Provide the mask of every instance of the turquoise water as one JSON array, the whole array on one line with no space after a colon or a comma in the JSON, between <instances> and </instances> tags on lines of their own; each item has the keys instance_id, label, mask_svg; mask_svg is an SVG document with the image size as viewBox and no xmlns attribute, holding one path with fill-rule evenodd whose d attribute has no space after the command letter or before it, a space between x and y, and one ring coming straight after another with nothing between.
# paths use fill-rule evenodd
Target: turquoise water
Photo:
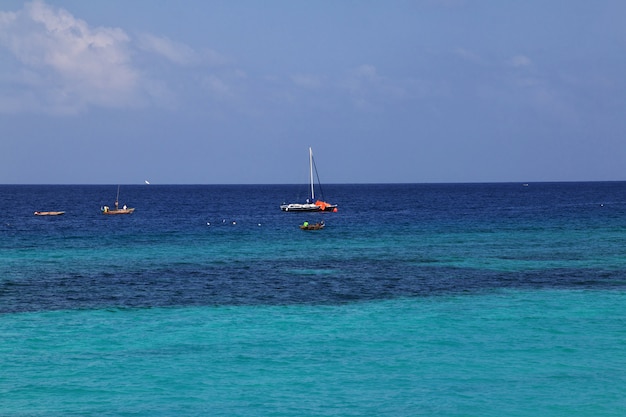
<instances>
[{"instance_id":1,"label":"turquoise water","mask_svg":"<svg viewBox=\"0 0 626 417\"><path fill-rule=\"evenodd\" d=\"M450 416L485 415L617 416L625 414L626 360L626 296L625 292L588 291L500 291L492 294L390 300L334 306L284 306L161 308L25 313L6 316L1 320L2 391L4 415L330 415L446 415Z\"/></svg>"},{"instance_id":2,"label":"turquoise water","mask_svg":"<svg viewBox=\"0 0 626 417\"><path fill-rule=\"evenodd\" d=\"M0 416L88 415L133 416L204 415L227 416L434 416L626 416L626 232L626 183L570 183L558 184L359 185L326 187L338 200L340 212L320 215L281 213L277 206L298 188L287 186L204 186L122 187L136 213L112 218L98 214L100 206L108 202L111 186L0 186L0 380ZM302 232L297 224L322 217L328 226L322 231ZM43 218L32 216L34 210L67 209L66 216Z\"/></svg>"}]
</instances>

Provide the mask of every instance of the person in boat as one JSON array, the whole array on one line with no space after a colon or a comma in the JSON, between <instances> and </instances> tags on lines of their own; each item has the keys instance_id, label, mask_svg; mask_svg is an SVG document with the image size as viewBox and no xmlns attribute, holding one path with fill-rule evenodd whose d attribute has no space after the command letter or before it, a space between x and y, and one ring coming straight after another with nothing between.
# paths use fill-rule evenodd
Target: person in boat
<instances>
[{"instance_id":1,"label":"person in boat","mask_svg":"<svg viewBox=\"0 0 626 417\"><path fill-rule=\"evenodd\" d=\"M109 207L105 205L102 210L102 211L106 213L107 212L109 211Z\"/></svg>"},{"instance_id":2,"label":"person in boat","mask_svg":"<svg viewBox=\"0 0 626 417\"><path fill-rule=\"evenodd\" d=\"M307 221L305 221L302 226L306 228L309 226L309 222Z\"/></svg>"}]
</instances>

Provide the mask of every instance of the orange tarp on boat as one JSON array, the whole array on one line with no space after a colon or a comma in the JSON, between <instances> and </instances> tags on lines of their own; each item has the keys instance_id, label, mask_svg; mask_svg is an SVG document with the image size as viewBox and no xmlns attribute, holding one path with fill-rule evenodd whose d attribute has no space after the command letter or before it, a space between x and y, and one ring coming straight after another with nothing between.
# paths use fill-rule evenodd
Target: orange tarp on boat
<instances>
[{"instance_id":1,"label":"orange tarp on boat","mask_svg":"<svg viewBox=\"0 0 626 417\"><path fill-rule=\"evenodd\" d=\"M317 200L314 204L321 208L320 209L321 211L325 211L328 210L329 207L332 207L332 205L323 201L319 200ZM334 206L333 211L336 212L337 210L336 206L335 208Z\"/></svg>"}]
</instances>

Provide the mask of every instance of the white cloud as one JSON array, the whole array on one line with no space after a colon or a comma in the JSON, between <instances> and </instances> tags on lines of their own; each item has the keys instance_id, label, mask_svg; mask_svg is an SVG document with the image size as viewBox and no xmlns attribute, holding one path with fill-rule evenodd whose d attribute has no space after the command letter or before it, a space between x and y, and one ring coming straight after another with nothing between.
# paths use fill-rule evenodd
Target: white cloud
<instances>
[{"instance_id":1,"label":"white cloud","mask_svg":"<svg viewBox=\"0 0 626 417\"><path fill-rule=\"evenodd\" d=\"M376 69L373 65L364 64L352 70L348 75L345 85L352 95L361 96L372 89L377 82L377 74Z\"/></svg>"},{"instance_id":2,"label":"white cloud","mask_svg":"<svg viewBox=\"0 0 626 417\"><path fill-rule=\"evenodd\" d=\"M200 56L190 47L184 44L173 41L165 37L160 37L149 34L144 34L139 37L139 46L143 49L158 54L175 63L181 65L191 65L200 61Z\"/></svg>"},{"instance_id":3,"label":"white cloud","mask_svg":"<svg viewBox=\"0 0 626 417\"><path fill-rule=\"evenodd\" d=\"M511 66L518 68L524 67L528 67L532 65L532 61L527 56L521 55L516 55L508 60L508 64Z\"/></svg>"},{"instance_id":4,"label":"white cloud","mask_svg":"<svg viewBox=\"0 0 626 417\"><path fill-rule=\"evenodd\" d=\"M292 82L296 85L302 87L310 89L314 89L319 88L322 84L321 79L315 75L303 74L292 75L291 78Z\"/></svg>"},{"instance_id":5,"label":"white cloud","mask_svg":"<svg viewBox=\"0 0 626 417\"><path fill-rule=\"evenodd\" d=\"M147 52L155 54L181 66L208 65L222 65L228 61L218 53L209 49L205 49L198 51L183 43L174 41L166 37L145 33L138 36L138 40L137 44L139 48Z\"/></svg>"},{"instance_id":6,"label":"white cloud","mask_svg":"<svg viewBox=\"0 0 626 417\"><path fill-rule=\"evenodd\" d=\"M365 64L367 65L362 65L354 70L355 74L361 79L374 80L378 77L376 68L374 66Z\"/></svg>"},{"instance_id":7,"label":"white cloud","mask_svg":"<svg viewBox=\"0 0 626 417\"><path fill-rule=\"evenodd\" d=\"M456 48L453 52L456 56L463 59L463 60L471 62L475 64L483 64L484 62L483 58L477 53L471 50L470 50L463 48Z\"/></svg>"},{"instance_id":8,"label":"white cloud","mask_svg":"<svg viewBox=\"0 0 626 417\"><path fill-rule=\"evenodd\" d=\"M358 108L370 110L383 108L382 104L387 104L391 102L396 102L408 99L422 97L425 91L424 87L424 83L413 79L395 79L383 76L379 74L377 68L372 65L364 64L352 70L345 81L344 86L350 93L354 104Z\"/></svg>"},{"instance_id":9,"label":"white cloud","mask_svg":"<svg viewBox=\"0 0 626 417\"><path fill-rule=\"evenodd\" d=\"M231 90L227 83L218 77L214 75L209 75L204 77L202 81L202 86L207 90L214 96L224 98L231 96Z\"/></svg>"},{"instance_id":10,"label":"white cloud","mask_svg":"<svg viewBox=\"0 0 626 417\"><path fill-rule=\"evenodd\" d=\"M16 80L24 87L21 97L19 92L15 93L16 106L28 96L28 100L38 101L40 110L54 112L76 112L90 104L113 107L124 107L137 101L139 73L131 64L131 57L128 45L130 40L127 34L119 28L91 27L84 21L76 18L63 9L56 9L39 0L26 4L22 10L12 13L0 12L0 47L6 48L31 76ZM3 108L10 107L5 101Z\"/></svg>"}]
</instances>

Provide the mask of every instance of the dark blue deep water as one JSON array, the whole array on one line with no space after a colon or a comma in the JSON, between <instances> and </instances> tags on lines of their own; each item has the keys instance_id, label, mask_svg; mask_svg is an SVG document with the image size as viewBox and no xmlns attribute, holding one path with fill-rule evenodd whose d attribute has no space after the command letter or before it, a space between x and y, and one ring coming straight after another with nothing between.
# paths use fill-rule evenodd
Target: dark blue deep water
<instances>
[{"instance_id":1,"label":"dark blue deep water","mask_svg":"<svg viewBox=\"0 0 626 417\"><path fill-rule=\"evenodd\" d=\"M340 205L337 213L283 213L279 204L304 200L307 187L283 185L121 185L120 202L136 209L132 215L103 216L99 207L114 204L117 185L0 185L0 415L390 415L530 415L626 416L626 308L626 182L600 183L554 183L325 185L325 200ZM304 221L327 223L322 231L301 231L298 226ZM64 216L37 217L35 211L64 210Z\"/></svg>"}]
</instances>

